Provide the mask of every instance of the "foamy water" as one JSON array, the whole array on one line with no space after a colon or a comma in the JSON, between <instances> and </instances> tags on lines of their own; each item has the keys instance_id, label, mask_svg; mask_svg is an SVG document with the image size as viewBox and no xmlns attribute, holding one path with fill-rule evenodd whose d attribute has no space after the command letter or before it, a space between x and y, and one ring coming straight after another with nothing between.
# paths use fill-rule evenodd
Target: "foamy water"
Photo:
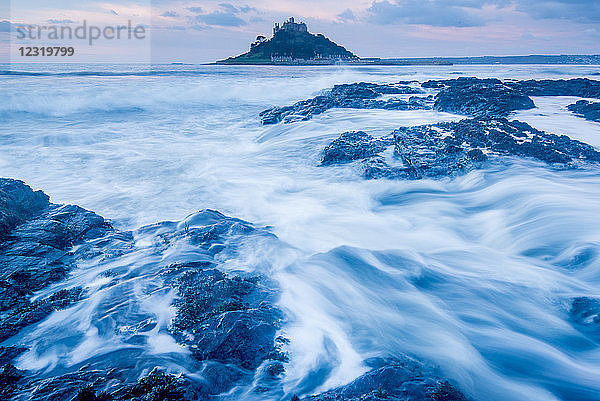
<instances>
[{"instance_id":1,"label":"foamy water","mask_svg":"<svg viewBox=\"0 0 600 401\"><path fill-rule=\"evenodd\" d=\"M86 66L58 72L51 66L24 66L13 69L43 74L4 75L0 111L0 175L20 179L50 194L54 202L78 204L113 220L119 228L130 229L164 220L180 220L196 210L210 208L268 227L279 239L257 239L225 263L224 267L253 269L274 277L281 290L280 306L289 317L281 333L291 339L284 390L307 395L346 383L368 370L363 361L368 357L407 354L436 366L470 395L480 400L600 400L600 350L596 339L578 332L569 321L569 301L576 296L600 296L600 175L597 169L556 170L532 161L510 159L454 179L409 181L362 180L352 166L317 167L321 149L341 132L360 129L381 136L401 126L458 120L460 116L430 111L331 110L309 121L262 127L256 115L265 108L311 97L332 84L363 81L388 82L472 76L522 79L594 76L600 69L592 66L311 67L163 67L150 75L142 67ZM182 362L186 354L163 330L174 313L169 307L173 294L159 289L145 296L157 260L144 249L143 235L138 234L139 250L128 256L123 285L105 287L101 274L115 265L84 266L70 278L70 284L87 284L93 295L73 310L57 312L26 335L38 342L40 352L29 352L20 360L21 368L50 370L127 347L115 336L107 342L99 322L117 300L134 299L142 313L159 322L146 351L153 355L165 355L163 363L197 374ZM565 107L578 98L533 98L538 108L515 116L541 129L600 145L600 125L572 115ZM58 327L68 327L62 346L46 346L43 339Z\"/></svg>"}]
</instances>

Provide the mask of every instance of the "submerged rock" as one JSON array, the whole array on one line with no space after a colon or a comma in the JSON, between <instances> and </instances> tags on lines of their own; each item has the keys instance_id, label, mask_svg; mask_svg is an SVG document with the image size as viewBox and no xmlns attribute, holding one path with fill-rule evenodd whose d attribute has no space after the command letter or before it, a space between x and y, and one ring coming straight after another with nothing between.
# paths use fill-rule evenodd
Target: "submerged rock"
<instances>
[{"instance_id":1,"label":"submerged rock","mask_svg":"<svg viewBox=\"0 0 600 401\"><path fill-rule=\"evenodd\" d=\"M11 309L2 315L2 319L0 323L0 341L4 340L19 332L20 329L34 323L41 321L54 311L66 308L72 305L82 297L83 291L81 288L73 288L58 291L47 298L42 300L28 303Z\"/></svg>"},{"instance_id":2,"label":"submerged rock","mask_svg":"<svg viewBox=\"0 0 600 401\"><path fill-rule=\"evenodd\" d=\"M466 397L455 387L445 380L438 378L435 373L424 368L422 364L408 358L403 360L396 360L375 368L359 377L347 385L338 387L318 395L303 398L303 400L320 401L436 401L467 401Z\"/></svg>"},{"instance_id":3,"label":"submerged rock","mask_svg":"<svg viewBox=\"0 0 600 401\"><path fill-rule=\"evenodd\" d=\"M580 100L575 103L568 106L568 109L577 115L586 119L592 121L600 122L600 102L592 102L584 100Z\"/></svg>"},{"instance_id":4,"label":"submerged rock","mask_svg":"<svg viewBox=\"0 0 600 401\"><path fill-rule=\"evenodd\" d=\"M198 399L202 394L189 380L182 375L175 375L167 373L158 368L154 368L148 375L143 377L135 384L120 391L115 395L121 400L159 401L172 401Z\"/></svg>"},{"instance_id":5,"label":"submerged rock","mask_svg":"<svg viewBox=\"0 0 600 401\"><path fill-rule=\"evenodd\" d=\"M587 297L579 297L572 300L570 312L571 320L582 330L594 335L600 335L600 299Z\"/></svg>"},{"instance_id":6,"label":"submerged rock","mask_svg":"<svg viewBox=\"0 0 600 401\"><path fill-rule=\"evenodd\" d=\"M476 117L506 117L512 112L518 110L525 110L535 108L534 102L523 92L506 85L498 79L483 79L462 77L454 80L434 81L425 82L422 86L428 88L437 88L441 89L435 98L434 108L440 111Z\"/></svg>"},{"instance_id":7,"label":"submerged rock","mask_svg":"<svg viewBox=\"0 0 600 401\"><path fill-rule=\"evenodd\" d=\"M275 124L283 121L287 123L297 121L307 120L332 108L380 109L395 110L406 110L429 109L428 101L421 97L412 97L407 100L395 98L384 100L377 99L383 95L417 94L424 93L418 88L410 86L408 81L395 84L383 85L362 82L353 84L336 85L331 90L324 94L311 99L298 102L290 106L276 107L263 111L259 115L263 124Z\"/></svg>"},{"instance_id":8,"label":"submerged rock","mask_svg":"<svg viewBox=\"0 0 600 401\"><path fill-rule=\"evenodd\" d=\"M326 155L333 153L337 158L329 157L329 165L353 160L363 160L363 176L368 179L376 178L419 179L429 177L434 178L463 174L473 169L481 167L488 159L508 156L525 157L551 164L557 164L567 167L574 167L586 162L600 162L600 153L591 146L568 137L545 133L534 128L525 123L503 119L480 118L412 127L403 127L393 132L394 156L386 159L381 153L386 147L381 145L389 142L388 137L376 140L366 134L350 136L354 141L357 151L347 151L348 143L348 134L343 134L326 148Z\"/></svg>"}]
</instances>

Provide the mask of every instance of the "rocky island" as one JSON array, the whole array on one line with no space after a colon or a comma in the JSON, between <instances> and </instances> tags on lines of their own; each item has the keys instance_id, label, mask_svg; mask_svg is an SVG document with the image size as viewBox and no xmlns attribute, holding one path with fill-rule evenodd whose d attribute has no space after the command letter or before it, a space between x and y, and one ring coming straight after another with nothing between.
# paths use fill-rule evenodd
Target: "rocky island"
<instances>
[{"instance_id":1,"label":"rocky island","mask_svg":"<svg viewBox=\"0 0 600 401\"><path fill-rule=\"evenodd\" d=\"M241 55L216 62L220 64L331 64L342 61L358 61L359 59L356 55L345 48L335 43L321 34L313 34L308 31L306 24L302 22L298 23L292 17L282 24L276 23L273 29L273 36L270 40L261 35L257 36L256 41L251 44L248 52Z\"/></svg>"}]
</instances>

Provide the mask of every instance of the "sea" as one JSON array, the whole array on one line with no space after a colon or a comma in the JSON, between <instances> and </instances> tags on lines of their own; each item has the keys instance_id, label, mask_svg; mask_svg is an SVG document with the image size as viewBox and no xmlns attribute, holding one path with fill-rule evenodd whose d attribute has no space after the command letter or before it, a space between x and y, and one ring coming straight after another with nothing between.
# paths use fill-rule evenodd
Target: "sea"
<instances>
[{"instance_id":1,"label":"sea","mask_svg":"<svg viewBox=\"0 0 600 401\"><path fill-rule=\"evenodd\" d=\"M167 220L180 221L200 209L214 209L265 228L277 238L247 247L225 264L267 275L278 284L278 305L287 316L281 334L290 339L284 384L287 394L315 394L350 382L368 370L367 359L403 354L432 365L473 399L491 401L600 400L600 343L573 327L569 313L573 297L600 297L600 169L560 170L529 160L510 158L459 177L415 180L363 180L354 164L319 167L322 149L342 132L360 130L379 137L401 127L460 120L465 117L431 110L404 111L332 109L307 121L262 126L258 114L268 108L307 99L336 84L360 82L389 83L408 80L450 79L465 76L522 79L600 78L600 67L585 65L327 66L291 66L0 64L0 176L16 178L51 195L51 202L81 205L111 220L118 229L129 230ZM16 367L48 373L127 346L101 337L94 328L103 317L94 302L67 315L53 315L29 335L39 351L21 356ZM548 133L562 134L600 148L600 124L574 115L565 107L579 99L571 97L533 97L537 108L510 115ZM185 352L163 333L147 346L149 352ZM151 301L156 314L168 319L172 310L167 299ZM73 345L53 336L61 330L85 332Z\"/></svg>"}]
</instances>

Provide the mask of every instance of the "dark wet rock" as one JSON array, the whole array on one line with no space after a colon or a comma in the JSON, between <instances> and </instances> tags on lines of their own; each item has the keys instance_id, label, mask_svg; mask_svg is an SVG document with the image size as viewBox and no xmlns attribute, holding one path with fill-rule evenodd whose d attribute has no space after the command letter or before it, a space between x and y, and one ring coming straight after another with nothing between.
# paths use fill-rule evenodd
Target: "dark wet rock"
<instances>
[{"instance_id":1,"label":"dark wet rock","mask_svg":"<svg viewBox=\"0 0 600 401\"><path fill-rule=\"evenodd\" d=\"M96 214L76 206L50 204L48 196L39 191L34 191L21 181L9 179L0 179L1 228L0 239L0 341L8 338L27 325L40 321L53 311L66 307L76 301L81 294L81 289L57 292L44 300L33 302L29 300L33 293L65 278L75 265L76 254L70 251L73 246L102 237L114 231L108 222Z\"/></svg>"},{"instance_id":2,"label":"dark wet rock","mask_svg":"<svg viewBox=\"0 0 600 401\"><path fill-rule=\"evenodd\" d=\"M85 366L74 372L47 378L26 378L22 375L20 381L13 391L13 399L25 399L34 401L59 400L88 401L116 401L133 400L152 401L207 400L207 395L200 386L184 375L168 373L163 369L155 367L138 379L130 381L125 373L116 369L93 369Z\"/></svg>"},{"instance_id":3,"label":"dark wet rock","mask_svg":"<svg viewBox=\"0 0 600 401\"><path fill-rule=\"evenodd\" d=\"M274 107L260 113L262 124L272 124L307 120L332 108L384 109L389 110L410 110L429 109L433 106L435 110L475 117L495 118L506 117L512 112L536 108L531 96L574 96L594 98L600 98L600 81L586 79L505 81L493 78L483 79L472 77L461 77L456 79L426 81L420 85L426 89L440 90L435 96L419 97L413 96L407 100L396 98L385 100L379 99L383 95L423 94L421 90L410 85L412 82L400 82L396 84L382 85L362 82L353 84L337 85L323 94L310 99L298 102L290 106Z\"/></svg>"},{"instance_id":4,"label":"dark wet rock","mask_svg":"<svg viewBox=\"0 0 600 401\"><path fill-rule=\"evenodd\" d=\"M550 134L536 129L525 123L516 120L510 121L506 119L469 119L456 122L442 123L426 126L401 128L394 133L398 152L408 164L421 166L429 164L426 160L419 159L415 145L424 146L435 151L457 156L463 155L474 161L485 161L484 155L491 156L515 156L531 158L548 163L556 163L576 165L581 162L600 162L600 153L591 146L582 142L571 139L567 136Z\"/></svg>"},{"instance_id":5,"label":"dark wet rock","mask_svg":"<svg viewBox=\"0 0 600 401\"><path fill-rule=\"evenodd\" d=\"M177 314L172 324L171 330L180 343L188 345L195 358L202 360L213 360L225 363L233 363L245 369L255 369L275 351L275 334L282 318L281 313L267 302L273 298L273 294L261 285L258 277L244 278L237 276L231 276L213 268L207 267L202 264L187 264L170 267L170 273L179 272L174 282L179 298L175 303Z\"/></svg>"},{"instance_id":6,"label":"dark wet rock","mask_svg":"<svg viewBox=\"0 0 600 401\"><path fill-rule=\"evenodd\" d=\"M347 385L339 387L318 395L303 398L303 400L320 401L432 401L466 401L467 399L458 389L445 380L439 379L435 373L416 361L405 359L390 362L375 368L359 377Z\"/></svg>"},{"instance_id":7,"label":"dark wet rock","mask_svg":"<svg viewBox=\"0 0 600 401\"><path fill-rule=\"evenodd\" d=\"M566 80L541 80L501 81L497 79L482 79L471 77L462 77L457 79L428 81L421 84L424 88L441 90L436 96L434 108L437 110L476 117L507 117L512 111L532 109L536 106L529 96L573 96L593 98L600 98L600 81L591 80L582 78Z\"/></svg>"},{"instance_id":8,"label":"dark wet rock","mask_svg":"<svg viewBox=\"0 0 600 401\"><path fill-rule=\"evenodd\" d=\"M0 342L18 333L22 328L34 323L41 321L54 311L67 308L72 305L80 299L83 292L81 288L72 288L58 291L47 298L42 300L29 303L12 309L3 315L0 324Z\"/></svg>"},{"instance_id":9,"label":"dark wet rock","mask_svg":"<svg viewBox=\"0 0 600 401\"><path fill-rule=\"evenodd\" d=\"M438 381L436 385L432 388L429 388L427 394L430 399L434 401L467 401L467 399L461 391L447 381Z\"/></svg>"},{"instance_id":10,"label":"dark wet rock","mask_svg":"<svg viewBox=\"0 0 600 401\"><path fill-rule=\"evenodd\" d=\"M154 368L147 376L143 377L134 385L116 394L119 400L161 401L168 401L189 400L198 399L201 393L192 384L189 380L182 375L175 375L166 373L158 368Z\"/></svg>"},{"instance_id":11,"label":"dark wet rock","mask_svg":"<svg viewBox=\"0 0 600 401\"><path fill-rule=\"evenodd\" d=\"M27 345L0 348L0 366L5 366L0 378L2 399L55 400L189 400L204 399L231 390L236 384L253 385L256 391L271 391L281 385L278 381L284 370L285 355L281 350L283 343L276 335L284 315L275 307L275 285L263 277L219 270L218 255L234 256L239 243L252 235L274 237L268 231L256 228L249 223L209 210L196 213L181 223L165 222L142 228L135 234L152 239L147 252L161 255L183 246L194 249L183 257L192 261L164 266L147 266L145 271L127 270L129 254L137 250L132 233L115 230L102 217L78 207L51 204L45 194L33 191L20 181L0 179L0 196L4 234L0 242L0 341L18 334L25 328L43 320L55 311L73 306L86 297L87 290L75 287L52 291L51 286L64 280L81 261L88 265L107 261L114 267L103 274L111 280L102 287L106 291L119 284L119 278L130 280L149 273L153 291L173 291L176 296L173 304L176 314L168 329L176 340L192 353L176 356L201 374L201 380L152 368L164 358L142 353L149 334L159 324L154 316L138 309L131 297L106 301L111 317L93 322L100 337L118 335L129 347L117 350L112 356L104 355L89 365L43 372L18 371L12 364L27 349ZM150 373L138 380L140 370ZM122 256L125 268L121 269L118 262ZM123 308L127 311L120 316L117 308Z\"/></svg>"},{"instance_id":12,"label":"dark wet rock","mask_svg":"<svg viewBox=\"0 0 600 401\"><path fill-rule=\"evenodd\" d=\"M506 85L498 79L483 79L463 77L454 80L436 81L427 81L422 86L426 88L432 88L441 89L435 98L434 108L440 111L476 117L505 117L514 111L531 109L535 107L534 102L523 92Z\"/></svg>"},{"instance_id":13,"label":"dark wet rock","mask_svg":"<svg viewBox=\"0 0 600 401\"><path fill-rule=\"evenodd\" d=\"M183 224L183 229L178 229L174 228L166 230L161 230L156 236L154 243L157 252L163 252L172 245L183 239L190 241L193 245L207 252L208 255L213 256L219 253L224 249L226 240L232 237L241 236L241 237L254 234L273 236L264 230L260 233L249 223L239 219L226 216L219 212L214 210L206 209L192 215ZM176 224L171 222L164 222L141 228L139 232L150 232L169 224Z\"/></svg>"},{"instance_id":14,"label":"dark wet rock","mask_svg":"<svg viewBox=\"0 0 600 401\"><path fill-rule=\"evenodd\" d=\"M166 281L175 288L178 297L174 303L177 312L170 329L177 341L189 347L193 357L201 361L212 361L203 372L204 377L210 384L208 392L212 394L229 390L237 382L266 363L264 368L266 379L279 375L283 371L282 361L286 361L286 357L280 350L280 345L276 338L276 332L280 327L283 316L281 312L273 306L274 298L273 290L265 286L265 279L257 276L244 277L221 272L209 263L188 263L168 267L164 274Z\"/></svg>"},{"instance_id":15,"label":"dark wet rock","mask_svg":"<svg viewBox=\"0 0 600 401\"><path fill-rule=\"evenodd\" d=\"M600 122L600 102L592 102L584 100L580 100L575 103L568 106L568 109L577 115L586 119L592 121Z\"/></svg>"},{"instance_id":16,"label":"dark wet rock","mask_svg":"<svg viewBox=\"0 0 600 401\"><path fill-rule=\"evenodd\" d=\"M476 168L481 168L488 159L510 156L530 158L550 164L555 164L566 167L575 167L587 162L600 163L600 153L591 146L568 137L545 133L534 128L525 123L503 119L488 119L484 118L412 127L403 127L393 132L394 146L394 156L386 158L381 154L383 148L371 138L363 137L359 147L362 158L363 176L368 179L379 178L409 179L434 178L463 174Z\"/></svg>"},{"instance_id":17,"label":"dark wet rock","mask_svg":"<svg viewBox=\"0 0 600 401\"><path fill-rule=\"evenodd\" d=\"M382 152L389 146L393 145L393 140L387 139L375 138L362 131L342 133L339 137L330 143L323 151L321 163L324 166L336 164L340 164L372 157Z\"/></svg>"},{"instance_id":18,"label":"dark wet rock","mask_svg":"<svg viewBox=\"0 0 600 401\"><path fill-rule=\"evenodd\" d=\"M573 96L591 98L600 98L600 81L583 78L576 78L567 80L528 80L507 82L506 84L512 88L519 91L524 94L530 96Z\"/></svg>"},{"instance_id":19,"label":"dark wet rock","mask_svg":"<svg viewBox=\"0 0 600 401\"><path fill-rule=\"evenodd\" d=\"M0 346L0 366L10 363L17 357L28 349L28 348L20 346Z\"/></svg>"},{"instance_id":20,"label":"dark wet rock","mask_svg":"<svg viewBox=\"0 0 600 401\"><path fill-rule=\"evenodd\" d=\"M103 401L107 399L105 394L100 391L96 394L93 388L104 386L110 381L118 380L119 376L110 371L106 371L82 368L73 372L51 377L40 377L24 375L19 387L13 396L15 400L25 399L33 401L68 400Z\"/></svg>"},{"instance_id":21,"label":"dark wet rock","mask_svg":"<svg viewBox=\"0 0 600 401\"><path fill-rule=\"evenodd\" d=\"M92 386L87 384L85 387L81 388L78 392L76 397L74 401L111 401L113 398L108 394L104 392L99 392L101 393L96 394Z\"/></svg>"},{"instance_id":22,"label":"dark wet rock","mask_svg":"<svg viewBox=\"0 0 600 401\"><path fill-rule=\"evenodd\" d=\"M336 85L330 91L311 99L298 102L290 106L274 107L260 113L260 117L263 124L275 124L282 121L289 122L309 120L312 116L320 114L332 108L380 109L393 110L407 110L430 109L429 102L426 98L412 96L407 100L396 98L385 100L377 99L383 95L421 94L422 90L408 85L408 82L402 82L397 84L383 85L362 82L353 84Z\"/></svg>"},{"instance_id":23,"label":"dark wet rock","mask_svg":"<svg viewBox=\"0 0 600 401\"><path fill-rule=\"evenodd\" d=\"M32 218L48 207L49 203L49 197L41 191L33 191L21 181L10 179L0 179L0 240L7 236L16 226Z\"/></svg>"},{"instance_id":24,"label":"dark wet rock","mask_svg":"<svg viewBox=\"0 0 600 401\"><path fill-rule=\"evenodd\" d=\"M19 388L20 383L23 379L24 375L22 370L17 369L13 364L4 364L0 369L0 399L7 399L11 397Z\"/></svg>"}]
</instances>

